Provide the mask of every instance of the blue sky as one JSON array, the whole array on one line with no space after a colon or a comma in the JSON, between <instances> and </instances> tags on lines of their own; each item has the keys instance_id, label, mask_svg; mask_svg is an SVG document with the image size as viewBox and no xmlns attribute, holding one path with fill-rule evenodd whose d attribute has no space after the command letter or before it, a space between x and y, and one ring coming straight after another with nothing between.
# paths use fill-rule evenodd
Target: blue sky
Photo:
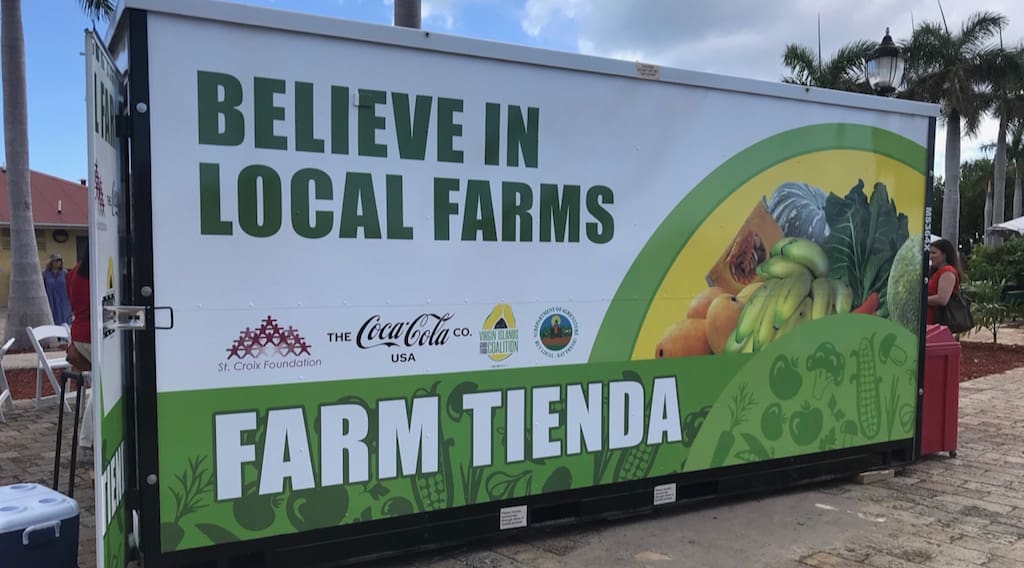
<instances>
[{"instance_id":1,"label":"blue sky","mask_svg":"<svg viewBox=\"0 0 1024 568\"><path fill-rule=\"evenodd\" d=\"M26 40L26 67L29 107L30 164L32 169L70 180L77 180L87 175L84 63L84 30L94 25L81 12L77 3L71 0L22 0L24 32ZM524 7L524 1L471 1L464 2L423 2L424 19L422 27L440 32L510 43L532 45L564 50L575 50L570 21L552 22L554 33L531 37L520 25ZM381 0L249 0L242 3L388 25L392 25L394 8L392 3ZM97 22L96 27L102 34L107 28L106 22Z\"/></svg>"},{"instance_id":2,"label":"blue sky","mask_svg":"<svg viewBox=\"0 0 1024 568\"><path fill-rule=\"evenodd\" d=\"M817 17L821 16L822 51L828 55L845 43L862 38L879 40L887 25L897 40L910 35L911 23L940 18L935 0L875 0L852 7L844 0L731 0L725 4L709 0L647 0L640 2L617 0L422 0L423 29L454 35L631 60L639 60L669 66L775 81L784 75L780 57L786 43L817 44ZM84 87L83 30L92 26L72 0L22 0L26 52L29 107L30 164L33 169L73 181L86 176L87 168ZM233 0L241 3L388 25L392 25L394 5L390 0ZM1020 44L1024 38L1024 3L1017 0L985 0L983 6L972 0L947 0L942 4L950 27L956 28L970 13L986 8L1008 16L1011 24L1002 37L1009 44ZM995 124L988 120L977 138L963 140L963 158L979 156L978 146L995 139ZM935 172L943 172L944 129L939 128ZM98 30L105 32L107 23L97 23Z\"/></svg>"}]
</instances>

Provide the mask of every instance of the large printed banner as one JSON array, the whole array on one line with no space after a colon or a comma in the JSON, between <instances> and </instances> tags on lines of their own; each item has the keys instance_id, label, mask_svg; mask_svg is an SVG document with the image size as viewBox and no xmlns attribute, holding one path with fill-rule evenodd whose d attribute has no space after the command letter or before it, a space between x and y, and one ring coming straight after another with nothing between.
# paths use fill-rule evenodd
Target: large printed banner
<instances>
[{"instance_id":1,"label":"large printed banner","mask_svg":"<svg viewBox=\"0 0 1024 568\"><path fill-rule=\"evenodd\" d=\"M120 304L120 235L124 233L124 222L120 212L123 202L121 182L120 139L116 121L123 101L120 93L123 81L120 72L100 39L92 32L86 31L86 76L89 176L89 270L91 309L92 371L92 419L97 428L94 438L96 482L96 501L97 565L118 568L126 565L129 527L123 499L127 476L125 453L125 407L122 395L122 339L120 333L104 330L103 307Z\"/></svg>"},{"instance_id":2,"label":"large printed banner","mask_svg":"<svg viewBox=\"0 0 1024 568\"><path fill-rule=\"evenodd\" d=\"M929 116L876 111L729 91L154 14L149 21L155 300L174 309L174 328L157 333L162 550L172 551L444 509L578 488L783 458L913 437L916 400ZM530 514L510 507L495 527L524 526Z\"/></svg>"}]
</instances>

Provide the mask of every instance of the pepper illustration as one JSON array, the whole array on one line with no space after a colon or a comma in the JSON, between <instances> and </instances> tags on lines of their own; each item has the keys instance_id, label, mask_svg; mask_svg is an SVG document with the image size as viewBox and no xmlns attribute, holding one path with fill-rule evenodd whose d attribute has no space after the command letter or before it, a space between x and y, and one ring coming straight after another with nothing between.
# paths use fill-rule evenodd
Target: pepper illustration
<instances>
[{"instance_id":1,"label":"pepper illustration","mask_svg":"<svg viewBox=\"0 0 1024 568\"><path fill-rule=\"evenodd\" d=\"M795 397L799 392L803 383L803 379L798 370L798 364L796 359L787 357L784 355L779 355L774 361L770 370L769 381L769 385L774 396L781 400L789 400Z\"/></svg>"},{"instance_id":2,"label":"pepper illustration","mask_svg":"<svg viewBox=\"0 0 1024 568\"><path fill-rule=\"evenodd\" d=\"M781 404L776 402L767 406L762 414L761 421L761 425L762 433L767 440L772 441L777 441L782 437L784 425L784 417Z\"/></svg>"}]
</instances>

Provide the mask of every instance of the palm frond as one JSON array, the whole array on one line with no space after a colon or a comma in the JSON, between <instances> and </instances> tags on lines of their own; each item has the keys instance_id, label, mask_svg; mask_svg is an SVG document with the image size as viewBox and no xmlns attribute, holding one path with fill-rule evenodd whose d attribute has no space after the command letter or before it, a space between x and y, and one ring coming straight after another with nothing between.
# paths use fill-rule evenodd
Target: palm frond
<instances>
[{"instance_id":1,"label":"palm frond","mask_svg":"<svg viewBox=\"0 0 1024 568\"><path fill-rule=\"evenodd\" d=\"M113 0L79 0L79 4L82 10L88 18L96 20L105 21L109 19L114 14L115 6Z\"/></svg>"},{"instance_id":2,"label":"palm frond","mask_svg":"<svg viewBox=\"0 0 1024 568\"><path fill-rule=\"evenodd\" d=\"M988 11L973 13L964 23L957 38L957 43L962 53L969 53L979 49L996 34L1008 25L1008 20L1004 15Z\"/></svg>"},{"instance_id":3,"label":"palm frond","mask_svg":"<svg viewBox=\"0 0 1024 568\"><path fill-rule=\"evenodd\" d=\"M951 49L951 38L940 25L930 22L922 22L914 31L910 40L906 43L909 71L925 74L931 72L941 67L946 55Z\"/></svg>"},{"instance_id":4,"label":"palm frond","mask_svg":"<svg viewBox=\"0 0 1024 568\"><path fill-rule=\"evenodd\" d=\"M877 46L876 42L864 40L858 40L840 48L834 56L829 59L827 66L823 71L831 80L838 84L845 79L850 79L856 82L864 75L865 60Z\"/></svg>"},{"instance_id":5,"label":"palm frond","mask_svg":"<svg viewBox=\"0 0 1024 568\"><path fill-rule=\"evenodd\" d=\"M976 56L977 63L974 70L978 81L986 84L997 96L1004 97L1024 90L1024 57L1017 51L996 47L982 50Z\"/></svg>"},{"instance_id":6,"label":"palm frond","mask_svg":"<svg viewBox=\"0 0 1024 568\"><path fill-rule=\"evenodd\" d=\"M805 46L797 44L788 44L785 49L783 56L783 64L790 69L791 73L786 82L808 85L813 85L815 77L818 73L817 58L814 52L809 48Z\"/></svg>"},{"instance_id":7,"label":"palm frond","mask_svg":"<svg viewBox=\"0 0 1024 568\"><path fill-rule=\"evenodd\" d=\"M792 72L783 78L783 82L858 92L869 92L870 88L864 79L864 60L876 46L875 42L860 40L843 46L827 60L819 62L817 53L810 48L797 44L788 44L783 55L783 63Z\"/></svg>"}]
</instances>

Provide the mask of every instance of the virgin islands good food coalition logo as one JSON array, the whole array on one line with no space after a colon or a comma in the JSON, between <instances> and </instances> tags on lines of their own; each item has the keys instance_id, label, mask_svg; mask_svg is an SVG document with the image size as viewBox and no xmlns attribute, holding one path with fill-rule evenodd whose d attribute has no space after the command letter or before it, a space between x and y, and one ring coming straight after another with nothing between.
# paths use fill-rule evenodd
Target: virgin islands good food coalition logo
<instances>
[{"instance_id":1,"label":"virgin islands good food coalition logo","mask_svg":"<svg viewBox=\"0 0 1024 568\"><path fill-rule=\"evenodd\" d=\"M510 304L496 304L484 322L483 327L479 334L479 346L480 354L488 356L492 361L499 362L503 361L518 351L519 343L519 331L516 326L515 317Z\"/></svg>"},{"instance_id":2,"label":"virgin islands good food coalition logo","mask_svg":"<svg viewBox=\"0 0 1024 568\"><path fill-rule=\"evenodd\" d=\"M570 311L559 307L553 307L546 310L542 313L535 324L534 329L535 344L544 355L553 358L561 358L571 352L575 345L578 331L578 325L575 317Z\"/></svg>"},{"instance_id":3,"label":"virgin islands good food coalition logo","mask_svg":"<svg viewBox=\"0 0 1024 568\"><path fill-rule=\"evenodd\" d=\"M219 364L219 371L249 371L314 367L320 367L323 361L312 357L311 346L293 326L282 327L276 319L269 315L256 328L245 327L227 350L227 361Z\"/></svg>"}]
</instances>

